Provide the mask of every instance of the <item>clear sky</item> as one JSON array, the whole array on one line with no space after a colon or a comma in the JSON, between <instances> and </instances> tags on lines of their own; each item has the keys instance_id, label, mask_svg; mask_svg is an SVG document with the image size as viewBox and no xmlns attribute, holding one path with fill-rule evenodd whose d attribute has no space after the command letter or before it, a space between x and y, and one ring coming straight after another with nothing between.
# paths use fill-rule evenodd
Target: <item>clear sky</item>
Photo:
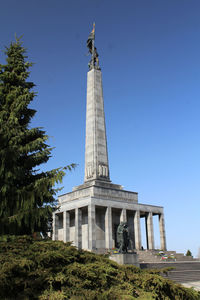
<instances>
[{"instance_id":1,"label":"clear sky","mask_svg":"<svg viewBox=\"0 0 200 300\"><path fill-rule=\"evenodd\" d=\"M86 104L86 79L89 58L87 54L86 41L91 30L93 21L96 21L96 41L102 72L111 181L123 185L125 189L138 192L140 203L164 206L168 249L186 253L189 248L196 257L200 243L199 233L200 223L200 0L194 0L72 0L25 0L7 0L1 2L0 34L1 38L1 50L13 40L15 33L19 36L23 35L24 46L28 49L28 59L35 63L31 71L31 79L36 85L37 96L31 106L38 109L31 126L42 126L50 137L49 144L54 148L51 159L44 168L51 169L74 162L78 164L76 170L66 175L63 184L63 193L71 191L72 187L83 183L84 169L85 118ZM0 62L4 63L5 56L1 51ZM157 219L154 219L155 227L157 232ZM156 247L160 243L156 237Z\"/></svg>"}]
</instances>

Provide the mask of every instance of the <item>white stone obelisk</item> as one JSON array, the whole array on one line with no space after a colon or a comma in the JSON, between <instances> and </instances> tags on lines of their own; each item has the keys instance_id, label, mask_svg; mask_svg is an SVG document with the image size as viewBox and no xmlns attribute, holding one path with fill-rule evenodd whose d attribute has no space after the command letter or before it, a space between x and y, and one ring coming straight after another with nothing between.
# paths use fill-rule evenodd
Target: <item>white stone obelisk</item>
<instances>
[{"instance_id":1,"label":"white stone obelisk","mask_svg":"<svg viewBox=\"0 0 200 300\"><path fill-rule=\"evenodd\" d=\"M87 97L86 120L86 131L85 154L85 182L92 180L99 180L110 181L109 172L108 158L107 143L105 123L104 107L101 70L94 67L87 73Z\"/></svg>"},{"instance_id":2,"label":"white stone obelisk","mask_svg":"<svg viewBox=\"0 0 200 300\"><path fill-rule=\"evenodd\" d=\"M122 186L117 184L113 184L110 180L105 120L102 81L102 75L99 63L99 56L96 48L94 44L95 40L95 24L87 40L87 45L91 58L87 75L87 97L86 120L85 159L85 172L84 183L73 188L72 192L59 196L59 207L53 214L53 240L73 241L74 245L79 249L83 248L92 251L103 251L117 246L116 231L119 224L125 221L130 227L130 239L132 242L132 248L141 249L141 237L140 218L145 217L146 222L147 244L148 249L154 249L154 239L153 216L159 215L160 232L161 246L162 250L166 250L166 244L164 222L164 214L163 207L143 204L138 203L138 193L124 190ZM122 253L120 256L121 263L139 264L132 257L136 257L134 253L125 255Z\"/></svg>"}]
</instances>

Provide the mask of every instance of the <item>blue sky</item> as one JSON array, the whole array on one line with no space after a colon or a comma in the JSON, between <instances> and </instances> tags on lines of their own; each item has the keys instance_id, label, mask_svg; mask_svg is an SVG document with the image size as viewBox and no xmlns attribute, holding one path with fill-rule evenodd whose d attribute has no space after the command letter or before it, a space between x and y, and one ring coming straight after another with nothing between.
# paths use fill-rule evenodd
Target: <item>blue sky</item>
<instances>
[{"instance_id":1,"label":"blue sky","mask_svg":"<svg viewBox=\"0 0 200 300\"><path fill-rule=\"evenodd\" d=\"M70 192L73 186L83 183L84 169L85 117L86 101L86 77L89 59L87 55L86 40L92 28L92 22L96 21L96 42L102 71L111 181L123 185L125 189L138 192L140 203L164 206L168 249L186 253L189 248L195 256L200 246L199 232L200 224L200 116L200 0L130 0L126 1L114 0L107 1L103 0L45 0L41 1L9 0L1 2L0 34L2 50L14 39L15 33L22 38L30 60L36 64L32 67L30 79L36 84L37 96L31 106L38 110L31 126L42 126L50 137L49 144L54 148L51 159L43 168L51 169L74 162L78 164L76 170L66 175L63 184L63 193ZM0 55L1 64L5 61L2 51ZM155 227L157 232L157 223L155 218Z\"/></svg>"}]
</instances>

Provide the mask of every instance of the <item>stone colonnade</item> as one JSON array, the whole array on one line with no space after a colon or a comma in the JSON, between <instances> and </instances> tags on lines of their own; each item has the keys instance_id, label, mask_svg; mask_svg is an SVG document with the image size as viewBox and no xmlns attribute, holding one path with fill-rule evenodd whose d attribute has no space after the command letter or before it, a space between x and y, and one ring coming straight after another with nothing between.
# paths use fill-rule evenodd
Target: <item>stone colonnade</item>
<instances>
[{"instance_id":1,"label":"stone colonnade","mask_svg":"<svg viewBox=\"0 0 200 300\"><path fill-rule=\"evenodd\" d=\"M130 238L134 242L132 249L140 250L142 246L141 241L141 231L140 218L145 217L147 249L155 249L154 240L153 215L158 215L160 234L160 247L162 250L166 250L166 243L164 219L164 214L156 212L143 212L139 210L134 210L118 209L110 207L100 207L90 203L90 204L84 207L78 208L77 207L69 211L57 212L53 214L53 233L52 240L62 240L65 242L72 241L76 247L90 250L107 249L111 249L116 246L115 239L116 223L124 222L128 222L128 226L132 227L130 234Z\"/></svg>"}]
</instances>

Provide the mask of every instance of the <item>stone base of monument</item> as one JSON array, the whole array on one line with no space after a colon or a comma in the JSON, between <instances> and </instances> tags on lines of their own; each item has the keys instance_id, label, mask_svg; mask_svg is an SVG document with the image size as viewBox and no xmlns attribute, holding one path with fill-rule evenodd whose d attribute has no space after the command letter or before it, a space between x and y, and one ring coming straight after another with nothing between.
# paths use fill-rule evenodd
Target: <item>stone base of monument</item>
<instances>
[{"instance_id":1,"label":"stone base of monument","mask_svg":"<svg viewBox=\"0 0 200 300\"><path fill-rule=\"evenodd\" d=\"M117 254L112 254L109 258L114 261L117 262L117 263L122 265L123 264L127 264L134 265L138 267L140 266L138 258L138 255L135 253L115 253Z\"/></svg>"}]
</instances>

